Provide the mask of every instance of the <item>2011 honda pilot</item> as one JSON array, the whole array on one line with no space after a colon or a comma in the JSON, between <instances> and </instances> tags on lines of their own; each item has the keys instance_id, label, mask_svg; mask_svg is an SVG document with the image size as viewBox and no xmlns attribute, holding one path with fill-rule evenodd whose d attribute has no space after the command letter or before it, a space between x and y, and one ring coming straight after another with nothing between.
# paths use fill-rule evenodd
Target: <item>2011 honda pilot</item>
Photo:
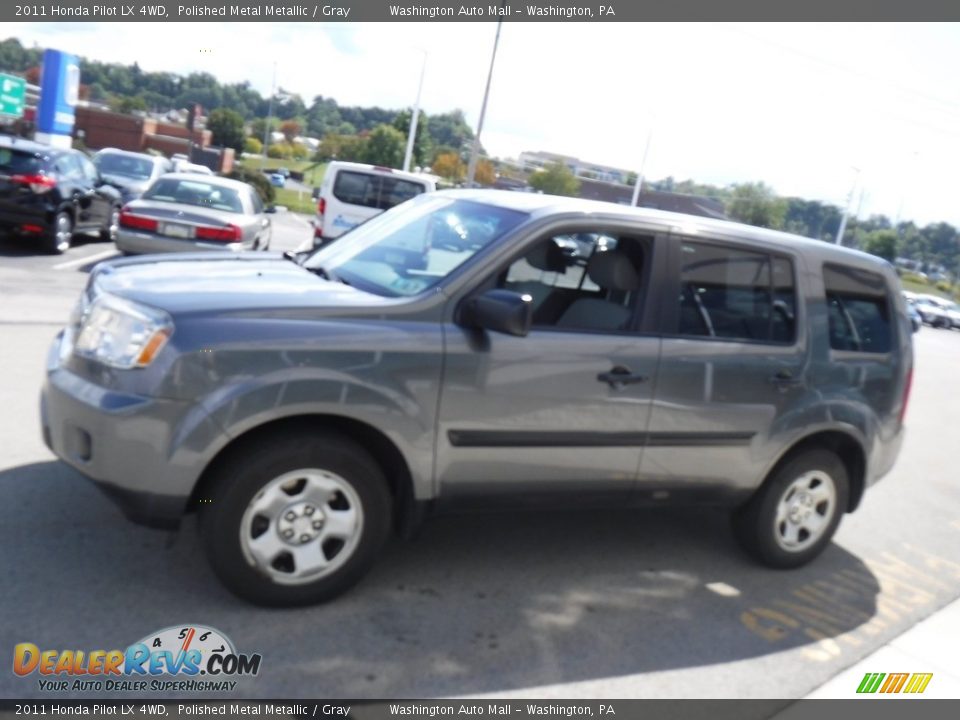
<instances>
[{"instance_id":1,"label":"2011 honda pilot","mask_svg":"<svg viewBox=\"0 0 960 720\"><path fill-rule=\"evenodd\" d=\"M43 437L56 454L112 495L132 519L154 525L175 525L188 510L199 510L202 536L214 571L233 592L256 603L286 605L327 600L356 582L373 562L392 528L407 528L429 511L496 496L509 502L595 499L618 506L695 502L728 506L742 546L769 567L798 567L824 550L844 513L857 509L865 490L892 467L900 447L912 372L911 333L896 274L885 260L825 243L721 221L539 195L458 189L420 196L371 220L337 242L307 256L199 255L120 259L97 265L68 325L52 346L42 402ZM401 250L413 243L429 248L425 265Z\"/></svg>"}]
</instances>

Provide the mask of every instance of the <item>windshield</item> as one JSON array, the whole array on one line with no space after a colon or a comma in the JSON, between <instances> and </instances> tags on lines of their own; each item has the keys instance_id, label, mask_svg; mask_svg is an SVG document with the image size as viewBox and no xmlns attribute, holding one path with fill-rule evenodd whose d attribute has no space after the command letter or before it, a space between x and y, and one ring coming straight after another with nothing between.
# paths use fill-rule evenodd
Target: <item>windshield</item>
<instances>
[{"instance_id":1,"label":"windshield","mask_svg":"<svg viewBox=\"0 0 960 720\"><path fill-rule=\"evenodd\" d=\"M242 202L237 191L232 188L198 179L182 179L163 177L153 183L142 196L143 199L204 207L228 212L239 213L243 212Z\"/></svg>"},{"instance_id":2,"label":"windshield","mask_svg":"<svg viewBox=\"0 0 960 720\"><path fill-rule=\"evenodd\" d=\"M117 154L102 154L94 157L94 162L102 174L116 175L138 179L150 179L154 165L149 159Z\"/></svg>"},{"instance_id":3,"label":"windshield","mask_svg":"<svg viewBox=\"0 0 960 720\"><path fill-rule=\"evenodd\" d=\"M451 197L426 194L375 217L309 257L304 263L304 267L325 272L369 292L385 296L414 296L436 285L480 251L517 226L528 217L525 213Z\"/></svg>"}]
</instances>

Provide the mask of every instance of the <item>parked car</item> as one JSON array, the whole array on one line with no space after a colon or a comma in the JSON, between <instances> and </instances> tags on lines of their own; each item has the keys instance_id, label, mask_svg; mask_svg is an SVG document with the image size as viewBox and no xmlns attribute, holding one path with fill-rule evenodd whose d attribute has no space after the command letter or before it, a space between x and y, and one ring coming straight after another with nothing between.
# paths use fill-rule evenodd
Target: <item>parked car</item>
<instances>
[{"instance_id":1,"label":"parked car","mask_svg":"<svg viewBox=\"0 0 960 720\"><path fill-rule=\"evenodd\" d=\"M249 184L225 178L207 177L186 173L171 173L158 178L137 201L125 205L119 215L119 229L116 239L117 248L126 254L169 252L181 252L191 250L268 250L272 234L272 225L269 215L274 208L265 208L256 190Z\"/></svg>"},{"instance_id":2,"label":"parked car","mask_svg":"<svg viewBox=\"0 0 960 720\"><path fill-rule=\"evenodd\" d=\"M917 332L921 329L923 322L922 317L912 303L908 302L906 307L908 315L910 319L913 332Z\"/></svg>"},{"instance_id":3,"label":"parked car","mask_svg":"<svg viewBox=\"0 0 960 720\"><path fill-rule=\"evenodd\" d=\"M65 252L70 246L74 233L98 232L104 240L112 240L116 236L119 213L122 202L120 191L105 181L91 161L81 151L62 149L18 138L0 135L0 229L33 242L40 251L57 254Z\"/></svg>"},{"instance_id":4,"label":"parked car","mask_svg":"<svg viewBox=\"0 0 960 720\"><path fill-rule=\"evenodd\" d=\"M203 165L182 161L177 161L174 166L174 171L180 173L186 173L204 175L210 176L215 174L209 167Z\"/></svg>"},{"instance_id":5,"label":"parked car","mask_svg":"<svg viewBox=\"0 0 960 720\"><path fill-rule=\"evenodd\" d=\"M950 329L955 326L960 327L960 316L954 303L934 295L917 295L913 305L921 316L923 322L937 328Z\"/></svg>"},{"instance_id":6,"label":"parked car","mask_svg":"<svg viewBox=\"0 0 960 720\"><path fill-rule=\"evenodd\" d=\"M101 176L120 190L123 201L128 202L139 197L152 181L160 176L173 170L172 162L162 157L110 148L106 148L94 154L92 161L99 171Z\"/></svg>"},{"instance_id":7,"label":"parked car","mask_svg":"<svg viewBox=\"0 0 960 720\"><path fill-rule=\"evenodd\" d=\"M333 161L327 165L321 185L314 225L314 246L320 246L329 243L344 233L384 211L423 193L436 190L436 179L430 176L398 171L384 167L349 162Z\"/></svg>"},{"instance_id":8,"label":"parked car","mask_svg":"<svg viewBox=\"0 0 960 720\"><path fill-rule=\"evenodd\" d=\"M783 569L811 561L827 546L843 514L856 510L866 489L890 470L900 450L913 368L910 327L895 270L878 258L829 244L748 226L642 208L503 191L456 190L424 194L371 220L342 240L303 257L254 254L115 259L97 265L66 329L51 348L42 400L43 437L58 456L102 487L137 521L169 527L196 509L210 566L231 591L258 604L291 605L327 600L355 583L370 566L393 527L406 532L430 512L497 499L508 504L605 502L615 506L708 503L730 508L739 542L762 563ZM429 251L425 268L411 270L394 248L415 242L433 249L431 233L449 225L481 229L482 241ZM594 251L571 256L555 239L575 236Z\"/></svg>"},{"instance_id":9,"label":"parked car","mask_svg":"<svg viewBox=\"0 0 960 720\"><path fill-rule=\"evenodd\" d=\"M269 179L270 183L275 187L279 187L281 188L285 187L286 181L286 177L278 172L270 174Z\"/></svg>"}]
</instances>

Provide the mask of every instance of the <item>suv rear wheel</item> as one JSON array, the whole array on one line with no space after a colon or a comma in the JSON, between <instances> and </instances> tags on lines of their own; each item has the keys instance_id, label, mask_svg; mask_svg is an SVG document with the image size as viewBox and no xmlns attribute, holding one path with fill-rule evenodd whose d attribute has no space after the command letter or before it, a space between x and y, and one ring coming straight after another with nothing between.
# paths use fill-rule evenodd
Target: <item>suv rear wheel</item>
<instances>
[{"instance_id":1,"label":"suv rear wheel","mask_svg":"<svg viewBox=\"0 0 960 720\"><path fill-rule=\"evenodd\" d=\"M257 443L250 451L235 455L217 469L207 504L202 505L201 532L211 565L219 578L234 594L261 605L282 606L304 605L329 600L355 584L372 565L388 535L391 524L391 496L381 468L367 452L349 438L333 434L316 435L307 433Z\"/></svg>"},{"instance_id":2,"label":"suv rear wheel","mask_svg":"<svg viewBox=\"0 0 960 720\"><path fill-rule=\"evenodd\" d=\"M69 214L65 212L58 212L46 237L46 250L53 254L61 254L67 251L71 244L73 229L73 225L72 220Z\"/></svg>"},{"instance_id":3,"label":"suv rear wheel","mask_svg":"<svg viewBox=\"0 0 960 720\"><path fill-rule=\"evenodd\" d=\"M734 514L734 531L741 545L760 562L773 568L793 568L807 563L821 553L830 541L848 504L849 482L846 467L837 455L826 449L812 449L801 452L778 467L751 500Z\"/></svg>"}]
</instances>

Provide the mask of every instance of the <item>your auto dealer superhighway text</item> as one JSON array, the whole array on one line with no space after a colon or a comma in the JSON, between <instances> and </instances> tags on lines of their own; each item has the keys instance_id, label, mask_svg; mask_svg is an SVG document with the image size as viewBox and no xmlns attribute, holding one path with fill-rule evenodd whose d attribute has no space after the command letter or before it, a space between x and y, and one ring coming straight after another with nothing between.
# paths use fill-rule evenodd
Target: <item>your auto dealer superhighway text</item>
<instances>
[{"instance_id":1,"label":"your auto dealer superhighway text","mask_svg":"<svg viewBox=\"0 0 960 720\"><path fill-rule=\"evenodd\" d=\"M333 5L317 5L313 6L299 5L272 5L266 4L261 6L243 6L233 5L211 6L177 5L177 15L181 17L278 17L305 18L322 16L348 18L352 8Z\"/></svg>"}]
</instances>

